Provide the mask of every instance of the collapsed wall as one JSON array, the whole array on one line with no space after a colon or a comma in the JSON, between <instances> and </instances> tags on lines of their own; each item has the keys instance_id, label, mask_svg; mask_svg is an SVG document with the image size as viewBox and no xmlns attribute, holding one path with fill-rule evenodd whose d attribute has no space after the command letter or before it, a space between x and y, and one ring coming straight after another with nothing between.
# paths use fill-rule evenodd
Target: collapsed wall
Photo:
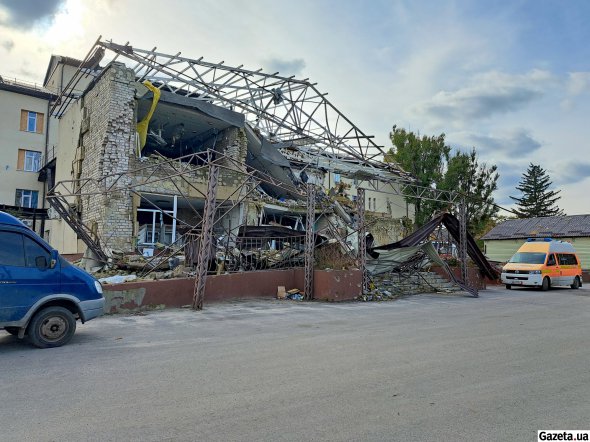
<instances>
[{"instance_id":1,"label":"collapsed wall","mask_svg":"<svg viewBox=\"0 0 590 442\"><path fill-rule=\"evenodd\" d=\"M136 99L137 84L132 70L119 63L113 63L106 67L81 100L82 121L79 144L80 155L76 179L92 178L100 183L98 191L87 194L83 191L79 209L83 223L101 238L103 247L108 249L129 252L134 250L139 227L137 219L137 210L140 206L154 208L152 203L146 202L140 195L145 194L175 196L188 200L202 200L207 191L208 168L184 163L179 174L179 164L160 154L153 154L140 158L137 153L136 126L138 109ZM241 195L235 190L243 183L248 143L243 128L230 126L215 135L214 150L228 157L221 161L217 190L217 200L236 199ZM194 209L185 205L177 211L179 219L188 225L195 225L199 218ZM195 120L203 118L195 114Z\"/></svg>"},{"instance_id":2,"label":"collapsed wall","mask_svg":"<svg viewBox=\"0 0 590 442\"><path fill-rule=\"evenodd\" d=\"M119 63L113 63L108 66L83 98L82 110L83 116L81 136L80 140L83 156L80 166L80 179L92 178L100 181L100 192L84 196L81 201L82 221L101 238L106 239L106 247L127 250L131 248L133 231L132 214L132 201L129 188L131 177L124 175L108 175L124 173L128 171L131 158L134 154L135 144L135 101L134 72Z\"/></svg>"}]
</instances>

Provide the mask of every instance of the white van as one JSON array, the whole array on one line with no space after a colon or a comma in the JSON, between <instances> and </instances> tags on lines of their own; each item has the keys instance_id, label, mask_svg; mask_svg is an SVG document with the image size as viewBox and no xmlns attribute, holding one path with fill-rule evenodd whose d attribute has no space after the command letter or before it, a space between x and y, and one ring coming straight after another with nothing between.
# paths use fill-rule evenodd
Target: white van
<instances>
[{"instance_id":1,"label":"white van","mask_svg":"<svg viewBox=\"0 0 590 442\"><path fill-rule=\"evenodd\" d=\"M508 290L515 286L522 286L537 287L547 291L551 286L569 286L574 289L582 287L582 270L581 263L572 244L568 242L546 238L529 238L519 249L503 268L501 275L502 282Z\"/></svg>"}]
</instances>

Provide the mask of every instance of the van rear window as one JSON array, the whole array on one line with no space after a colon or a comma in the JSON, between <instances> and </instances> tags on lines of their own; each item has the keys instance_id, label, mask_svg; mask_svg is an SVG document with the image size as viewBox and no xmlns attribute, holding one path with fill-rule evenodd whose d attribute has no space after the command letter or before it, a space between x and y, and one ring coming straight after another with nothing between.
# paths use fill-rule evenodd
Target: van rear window
<instances>
[{"instance_id":1,"label":"van rear window","mask_svg":"<svg viewBox=\"0 0 590 442\"><path fill-rule=\"evenodd\" d=\"M578 263L575 255L573 254L561 254L561 253L556 256L558 256L558 260L560 265L577 265Z\"/></svg>"},{"instance_id":2,"label":"van rear window","mask_svg":"<svg viewBox=\"0 0 590 442\"><path fill-rule=\"evenodd\" d=\"M546 255L545 253L523 252L517 252L510 260L509 262L512 263L535 264L545 264Z\"/></svg>"}]
</instances>

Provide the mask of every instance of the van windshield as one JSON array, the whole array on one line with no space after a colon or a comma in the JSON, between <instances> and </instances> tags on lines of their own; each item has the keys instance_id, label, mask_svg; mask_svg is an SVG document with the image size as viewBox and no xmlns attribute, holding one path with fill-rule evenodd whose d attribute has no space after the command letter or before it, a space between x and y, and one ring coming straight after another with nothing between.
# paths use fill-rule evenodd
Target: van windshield
<instances>
[{"instance_id":1,"label":"van windshield","mask_svg":"<svg viewBox=\"0 0 590 442\"><path fill-rule=\"evenodd\" d=\"M537 264L544 264L546 257L545 253L522 252L518 252L508 261L511 263Z\"/></svg>"}]
</instances>

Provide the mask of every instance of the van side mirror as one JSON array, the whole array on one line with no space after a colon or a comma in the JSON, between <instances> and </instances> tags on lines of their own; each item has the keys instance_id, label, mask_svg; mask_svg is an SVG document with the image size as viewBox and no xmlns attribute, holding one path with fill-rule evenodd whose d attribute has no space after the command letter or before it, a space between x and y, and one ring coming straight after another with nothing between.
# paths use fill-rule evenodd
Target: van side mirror
<instances>
[{"instance_id":1,"label":"van side mirror","mask_svg":"<svg viewBox=\"0 0 590 442\"><path fill-rule=\"evenodd\" d=\"M37 256L35 259L35 264L37 268L43 270L47 268L48 266L47 258L44 256Z\"/></svg>"},{"instance_id":2,"label":"van side mirror","mask_svg":"<svg viewBox=\"0 0 590 442\"><path fill-rule=\"evenodd\" d=\"M51 259L49 264L49 268L51 269L55 268L58 260L58 255L59 257L57 250L52 250L51 253Z\"/></svg>"}]
</instances>

